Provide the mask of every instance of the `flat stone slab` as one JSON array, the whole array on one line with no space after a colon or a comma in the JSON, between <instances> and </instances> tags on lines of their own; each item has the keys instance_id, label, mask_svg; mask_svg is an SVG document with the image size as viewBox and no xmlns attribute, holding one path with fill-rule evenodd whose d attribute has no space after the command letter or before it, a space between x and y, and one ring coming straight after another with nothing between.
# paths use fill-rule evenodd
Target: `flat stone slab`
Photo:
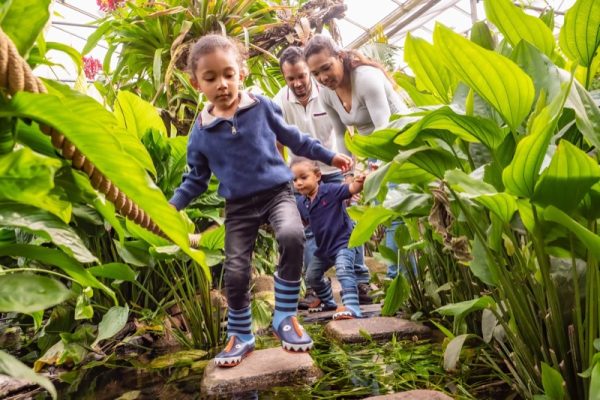
<instances>
[{"instance_id":1,"label":"flat stone slab","mask_svg":"<svg viewBox=\"0 0 600 400\"><path fill-rule=\"evenodd\" d=\"M453 398L441 392L430 390L410 390L412 391L403 392L371 397L366 398L363 400L451 400Z\"/></svg>"},{"instance_id":2,"label":"flat stone slab","mask_svg":"<svg viewBox=\"0 0 600 400\"><path fill-rule=\"evenodd\" d=\"M416 337L419 339L431 336L431 329L422 324L400 318L390 317L372 317L374 318L355 319L332 321L325 326L325 334L334 339L347 343L358 343L367 341L360 332L367 332L373 340L385 340L390 339L394 334L398 338L411 338Z\"/></svg>"},{"instance_id":3,"label":"flat stone slab","mask_svg":"<svg viewBox=\"0 0 600 400\"><path fill-rule=\"evenodd\" d=\"M314 323L331 321L333 315L336 311L327 311L321 312L311 313L306 310L299 310L297 314L303 317L303 322L308 323ZM364 316L368 318L381 315L382 306L379 302L375 304L365 305L360 306L362 312Z\"/></svg>"},{"instance_id":4,"label":"flat stone slab","mask_svg":"<svg viewBox=\"0 0 600 400\"><path fill-rule=\"evenodd\" d=\"M271 387L282 386L288 386L296 384L312 384L323 374L316 366L308 353L299 353L293 354L285 351L280 347L255 351L242 361L240 365L230 368L223 368L217 367L212 360L205 370L201 386L202 393L210 396L267 389Z\"/></svg>"}]
</instances>

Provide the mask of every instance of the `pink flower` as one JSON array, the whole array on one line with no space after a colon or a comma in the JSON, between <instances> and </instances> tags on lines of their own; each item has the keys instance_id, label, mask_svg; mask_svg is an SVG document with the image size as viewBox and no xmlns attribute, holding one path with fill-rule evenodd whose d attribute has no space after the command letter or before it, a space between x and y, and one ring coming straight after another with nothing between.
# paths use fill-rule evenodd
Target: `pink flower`
<instances>
[{"instance_id":1,"label":"pink flower","mask_svg":"<svg viewBox=\"0 0 600 400\"><path fill-rule=\"evenodd\" d=\"M83 57L84 71L86 78L90 80L94 80L97 73L102 69L102 65L100 61L92 57Z\"/></svg>"},{"instance_id":2,"label":"pink flower","mask_svg":"<svg viewBox=\"0 0 600 400\"><path fill-rule=\"evenodd\" d=\"M121 6L125 3L125 0L96 0L97 4L102 12L110 12Z\"/></svg>"}]
</instances>

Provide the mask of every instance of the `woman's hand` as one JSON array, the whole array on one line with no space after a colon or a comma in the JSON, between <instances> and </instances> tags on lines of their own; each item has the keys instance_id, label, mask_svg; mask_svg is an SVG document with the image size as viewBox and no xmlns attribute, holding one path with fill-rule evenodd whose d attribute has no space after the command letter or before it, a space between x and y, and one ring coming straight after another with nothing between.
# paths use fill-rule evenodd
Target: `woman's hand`
<instances>
[{"instance_id":1,"label":"woman's hand","mask_svg":"<svg viewBox=\"0 0 600 400\"><path fill-rule=\"evenodd\" d=\"M336 167L340 169L342 172L346 172L350 170L352 167L353 163L352 158L344 154L338 153L333 157L331 164L331 165Z\"/></svg>"}]
</instances>

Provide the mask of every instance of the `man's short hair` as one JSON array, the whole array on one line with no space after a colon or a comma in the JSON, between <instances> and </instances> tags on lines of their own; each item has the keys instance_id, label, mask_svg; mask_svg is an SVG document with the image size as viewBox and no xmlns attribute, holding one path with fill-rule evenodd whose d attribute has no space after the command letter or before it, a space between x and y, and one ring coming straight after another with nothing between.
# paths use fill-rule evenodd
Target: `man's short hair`
<instances>
[{"instance_id":1,"label":"man's short hair","mask_svg":"<svg viewBox=\"0 0 600 400\"><path fill-rule=\"evenodd\" d=\"M285 49L281 54L279 60L280 68L282 68L283 64L287 62L291 65L295 65L299 62L304 62L305 60L304 56L303 51L300 47L296 46L290 46Z\"/></svg>"}]
</instances>

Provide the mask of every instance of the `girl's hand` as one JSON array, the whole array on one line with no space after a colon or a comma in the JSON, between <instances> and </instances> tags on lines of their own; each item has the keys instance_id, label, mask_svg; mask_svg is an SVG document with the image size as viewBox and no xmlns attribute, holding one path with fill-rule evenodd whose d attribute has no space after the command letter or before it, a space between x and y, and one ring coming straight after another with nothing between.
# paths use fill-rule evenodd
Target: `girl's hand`
<instances>
[{"instance_id":1,"label":"girl's hand","mask_svg":"<svg viewBox=\"0 0 600 400\"><path fill-rule=\"evenodd\" d=\"M338 153L334 156L331 165L334 166L338 168L343 172L345 172L349 171L353 164L352 159L352 158L344 154Z\"/></svg>"}]
</instances>

